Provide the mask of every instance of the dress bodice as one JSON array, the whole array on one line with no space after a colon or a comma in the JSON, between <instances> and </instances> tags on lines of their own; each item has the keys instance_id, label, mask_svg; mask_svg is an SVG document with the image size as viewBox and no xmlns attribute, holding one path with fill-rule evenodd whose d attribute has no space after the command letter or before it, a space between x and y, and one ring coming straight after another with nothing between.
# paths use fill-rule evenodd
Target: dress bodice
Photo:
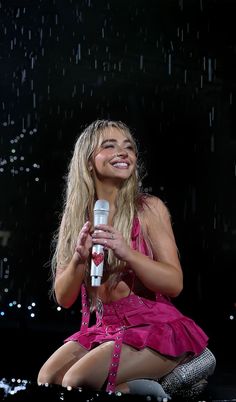
<instances>
[{"instance_id":1,"label":"dress bodice","mask_svg":"<svg viewBox=\"0 0 236 402\"><path fill-rule=\"evenodd\" d=\"M128 267L127 267L124 272L121 279L130 287L130 291L140 296L145 297L151 300L155 300L159 295L151 291L145 287L142 283L135 275L134 271ZM140 221L138 217L135 217L133 224L131 235L131 245L133 249L138 251L143 254L153 259L153 254L151 248L148 244L146 239L144 237L141 227ZM145 270L145 264L144 267Z\"/></svg>"}]
</instances>

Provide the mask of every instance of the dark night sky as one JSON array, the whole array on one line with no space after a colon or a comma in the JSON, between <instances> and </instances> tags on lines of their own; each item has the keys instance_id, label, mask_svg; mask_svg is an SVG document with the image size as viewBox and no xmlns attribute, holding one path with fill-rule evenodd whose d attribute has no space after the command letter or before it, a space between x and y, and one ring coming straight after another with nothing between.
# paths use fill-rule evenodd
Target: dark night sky
<instances>
[{"instance_id":1,"label":"dark night sky","mask_svg":"<svg viewBox=\"0 0 236 402\"><path fill-rule=\"evenodd\" d=\"M59 325L70 325L67 312L60 320L54 304L48 300L49 281L50 240L57 225L61 206L64 177L76 137L84 126L98 118L120 119L127 123L136 134L140 145L141 155L149 172L143 186L168 203L185 276L185 289L179 300L185 311L198 319L210 330L220 320L223 324L235 310L236 216L235 212L236 140L235 108L236 70L235 1L223 0L149 0L86 1L64 0L45 1L9 0L0 2L0 226L1 243L0 256L2 327L19 326L48 328ZM37 302L35 319L30 318L28 307L33 300ZM21 308L8 306L14 300L21 304ZM10 236L6 245L3 238L9 230Z\"/></svg>"}]
</instances>

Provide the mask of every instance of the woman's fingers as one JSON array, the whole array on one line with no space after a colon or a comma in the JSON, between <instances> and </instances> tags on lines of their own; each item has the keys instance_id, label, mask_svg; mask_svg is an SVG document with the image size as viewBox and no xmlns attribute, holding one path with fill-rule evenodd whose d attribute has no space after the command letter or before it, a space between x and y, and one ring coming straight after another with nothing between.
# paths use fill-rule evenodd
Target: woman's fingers
<instances>
[{"instance_id":1,"label":"woman's fingers","mask_svg":"<svg viewBox=\"0 0 236 402\"><path fill-rule=\"evenodd\" d=\"M103 224L99 224L95 226L94 229L97 230L101 230L110 232L114 232L116 231L113 227L113 226Z\"/></svg>"},{"instance_id":2,"label":"woman's fingers","mask_svg":"<svg viewBox=\"0 0 236 402\"><path fill-rule=\"evenodd\" d=\"M91 226L91 224L88 220L83 226L79 234L76 245L76 251L80 249L82 247L80 246L85 246Z\"/></svg>"},{"instance_id":3,"label":"woman's fingers","mask_svg":"<svg viewBox=\"0 0 236 402\"><path fill-rule=\"evenodd\" d=\"M114 227L108 225L104 225L100 224L101 225L96 225L94 229L95 229L93 234L92 237L97 237L101 238L104 237L109 239L114 239L116 235L120 235L120 233L113 228Z\"/></svg>"},{"instance_id":4,"label":"woman's fingers","mask_svg":"<svg viewBox=\"0 0 236 402\"><path fill-rule=\"evenodd\" d=\"M112 249L116 257L122 260L126 258L128 251L129 253L129 248L126 243L121 233L113 228L112 226L106 225L97 225L93 234L92 233L92 238L93 244L98 244L102 245L105 249Z\"/></svg>"},{"instance_id":5,"label":"woman's fingers","mask_svg":"<svg viewBox=\"0 0 236 402\"><path fill-rule=\"evenodd\" d=\"M88 220L83 226L81 230L79 235L78 242L83 245L85 244L87 236L88 236L91 225L91 224Z\"/></svg>"}]
</instances>

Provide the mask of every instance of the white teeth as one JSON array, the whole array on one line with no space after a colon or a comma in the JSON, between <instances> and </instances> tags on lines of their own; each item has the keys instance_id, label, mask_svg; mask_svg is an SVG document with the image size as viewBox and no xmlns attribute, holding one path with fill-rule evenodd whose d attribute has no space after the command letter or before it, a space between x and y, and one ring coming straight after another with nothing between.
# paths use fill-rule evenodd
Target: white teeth
<instances>
[{"instance_id":1,"label":"white teeth","mask_svg":"<svg viewBox=\"0 0 236 402\"><path fill-rule=\"evenodd\" d=\"M113 165L113 166L118 167L128 167L128 164L123 162L119 162L114 164Z\"/></svg>"}]
</instances>

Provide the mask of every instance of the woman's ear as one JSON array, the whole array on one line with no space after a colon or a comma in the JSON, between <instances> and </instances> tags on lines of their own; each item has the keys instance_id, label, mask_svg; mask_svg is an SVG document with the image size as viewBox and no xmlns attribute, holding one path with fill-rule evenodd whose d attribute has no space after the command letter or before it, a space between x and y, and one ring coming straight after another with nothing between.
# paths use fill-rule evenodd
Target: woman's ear
<instances>
[{"instance_id":1,"label":"woman's ear","mask_svg":"<svg viewBox=\"0 0 236 402\"><path fill-rule=\"evenodd\" d=\"M90 172L93 170L93 166L91 160L89 160L88 164L88 168Z\"/></svg>"}]
</instances>

